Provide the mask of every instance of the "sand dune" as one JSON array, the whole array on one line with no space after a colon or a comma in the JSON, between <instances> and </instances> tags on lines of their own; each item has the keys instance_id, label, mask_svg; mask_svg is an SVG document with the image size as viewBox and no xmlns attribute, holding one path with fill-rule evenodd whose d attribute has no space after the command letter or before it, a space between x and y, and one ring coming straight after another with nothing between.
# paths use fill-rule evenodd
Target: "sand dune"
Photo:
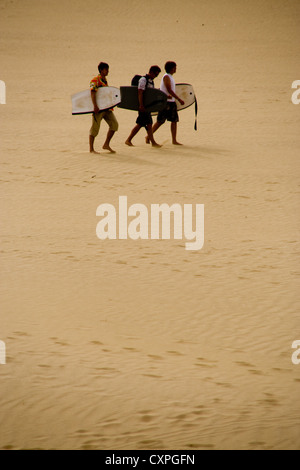
<instances>
[{"instance_id":1,"label":"sand dune","mask_svg":"<svg viewBox=\"0 0 300 470\"><path fill-rule=\"evenodd\" d=\"M65 1L1 0L0 77L7 85L7 105L0 105L1 125L1 316L0 339L6 343L6 365L0 365L0 402L1 416L0 449L296 449L300 447L299 406L300 366L292 364L292 343L299 338L299 135L300 107L291 104L292 84L298 77L300 2L219 0L157 1L116 0L113 4L86 0ZM110 63L109 85L128 85L135 73L144 74L151 64L163 66L167 59L178 63L177 82L193 83L199 102L198 132L194 132L194 108L181 111L178 138L185 146L173 148L168 124L158 131L156 140L164 146L158 150L145 145L143 130L136 138L132 149L123 144L135 122L136 113L116 108L120 128L112 143L117 155L90 156L87 149L91 116L72 116L70 95L88 87L101 59ZM205 246L200 252L187 252L181 240L100 241L96 236L96 208L103 203L117 204L120 195L126 195L130 204L205 204ZM104 123L95 146L101 151L107 128Z\"/></svg>"}]
</instances>

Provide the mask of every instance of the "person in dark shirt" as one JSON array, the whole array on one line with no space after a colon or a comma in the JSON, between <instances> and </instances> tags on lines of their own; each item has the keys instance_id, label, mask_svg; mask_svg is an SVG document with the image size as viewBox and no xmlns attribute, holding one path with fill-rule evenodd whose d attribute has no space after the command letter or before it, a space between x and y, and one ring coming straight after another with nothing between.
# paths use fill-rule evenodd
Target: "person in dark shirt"
<instances>
[{"instance_id":1,"label":"person in dark shirt","mask_svg":"<svg viewBox=\"0 0 300 470\"><path fill-rule=\"evenodd\" d=\"M129 146L133 146L132 139L135 137L142 127L146 128L148 136L147 139L149 143L151 142L153 147L161 148L161 145L157 144L153 136L152 126L153 122L152 118L151 113L147 112L144 105L144 93L147 88L154 88L154 79L157 78L161 70L158 66L152 66L146 76L140 78L138 85L139 111L138 117L136 122L136 126L132 129L131 133L125 143Z\"/></svg>"}]
</instances>

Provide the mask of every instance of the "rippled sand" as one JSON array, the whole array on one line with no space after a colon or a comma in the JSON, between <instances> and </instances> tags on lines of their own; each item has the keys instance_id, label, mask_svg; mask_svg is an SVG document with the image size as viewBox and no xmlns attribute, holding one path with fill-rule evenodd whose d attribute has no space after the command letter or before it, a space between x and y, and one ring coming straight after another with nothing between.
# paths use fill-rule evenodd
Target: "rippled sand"
<instances>
[{"instance_id":1,"label":"rippled sand","mask_svg":"<svg viewBox=\"0 0 300 470\"><path fill-rule=\"evenodd\" d=\"M103 6L94 0L69 2L27 0L1 1L0 78L7 84L7 105L0 105L1 199L0 339L6 343L7 365L0 365L0 449L296 449L300 447L300 367L291 363L293 341L299 339L299 190L300 107L291 104L291 83L298 78L300 2L245 1L116 1ZM199 132L193 131L194 109L180 112L179 139L185 146L178 148L171 146L169 125L159 130L156 140L164 146L159 150L146 147L142 130L135 140L135 149L123 145L137 117L133 112L115 109L121 128L111 144L118 154L93 156L87 152L90 116L71 116L70 95L87 87L100 59L110 62L109 83L114 86L127 85L135 73L145 73L151 64L163 65L170 58L178 63L177 81L193 83L199 102ZM106 202L116 205L120 195L127 195L129 203L205 204L205 246L201 252L186 252L183 241L101 241L96 238L96 207ZM100 151L106 132L105 123L95 145Z\"/></svg>"}]
</instances>

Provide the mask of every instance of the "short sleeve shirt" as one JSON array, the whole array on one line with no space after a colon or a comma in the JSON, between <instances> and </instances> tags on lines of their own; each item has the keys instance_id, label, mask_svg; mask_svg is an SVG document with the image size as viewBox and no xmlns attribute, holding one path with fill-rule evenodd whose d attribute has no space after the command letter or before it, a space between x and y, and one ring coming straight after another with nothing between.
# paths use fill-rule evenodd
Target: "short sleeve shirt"
<instances>
[{"instance_id":1,"label":"short sleeve shirt","mask_svg":"<svg viewBox=\"0 0 300 470\"><path fill-rule=\"evenodd\" d=\"M91 91L95 91L95 92L101 87L108 86L108 84L107 80L102 78L100 74L98 76L93 78L90 83L90 87Z\"/></svg>"},{"instance_id":2,"label":"short sleeve shirt","mask_svg":"<svg viewBox=\"0 0 300 470\"><path fill-rule=\"evenodd\" d=\"M103 87L108 87L108 83L106 79L102 78L100 74L98 76L93 78L90 83L90 90L93 91L97 92L98 88ZM110 108L109 112L110 111L114 111L114 108Z\"/></svg>"},{"instance_id":3,"label":"short sleeve shirt","mask_svg":"<svg viewBox=\"0 0 300 470\"><path fill-rule=\"evenodd\" d=\"M154 83L152 79L148 77L148 85L146 77L141 77L138 84L138 89L145 91L147 85L147 89L148 88L154 88Z\"/></svg>"}]
</instances>

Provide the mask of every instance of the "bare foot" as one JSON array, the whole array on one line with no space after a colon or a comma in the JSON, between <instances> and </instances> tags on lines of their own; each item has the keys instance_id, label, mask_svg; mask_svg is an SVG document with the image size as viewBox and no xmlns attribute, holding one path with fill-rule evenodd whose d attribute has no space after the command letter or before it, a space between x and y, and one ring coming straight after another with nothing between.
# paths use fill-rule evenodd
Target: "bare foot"
<instances>
[{"instance_id":1,"label":"bare foot","mask_svg":"<svg viewBox=\"0 0 300 470\"><path fill-rule=\"evenodd\" d=\"M90 153L99 155L101 153L99 152L98 152L93 149L89 151L91 152Z\"/></svg>"},{"instance_id":2,"label":"bare foot","mask_svg":"<svg viewBox=\"0 0 300 470\"><path fill-rule=\"evenodd\" d=\"M108 151L113 154L117 153L113 150L111 148L109 145L103 145L103 147L101 147L105 150L109 150Z\"/></svg>"},{"instance_id":3,"label":"bare foot","mask_svg":"<svg viewBox=\"0 0 300 470\"><path fill-rule=\"evenodd\" d=\"M152 143L152 147L159 148L163 147L161 146L163 145L160 145L155 142L156 143Z\"/></svg>"},{"instance_id":4,"label":"bare foot","mask_svg":"<svg viewBox=\"0 0 300 470\"><path fill-rule=\"evenodd\" d=\"M150 144L150 140L148 136L145 138L146 144Z\"/></svg>"},{"instance_id":5,"label":"bare foot","mask_svg":"<svg viewBox=\"0 0 300 470\"><path fill-rule=\"evenodd\" d=\"M131 147L135 147L134 146L131 141L128 140L124 143L127 145Z\"/></svg>"},{"instance_id":6,"label":"bare foot","mask_svg":"<svg viewBox=\"0 0 300 470\"><path fill-rule=\"evenodd\" d=\"M173 145L181 146L184 145L176 141L172 143L174 144Z\"/></svg>"}]
</instances>

